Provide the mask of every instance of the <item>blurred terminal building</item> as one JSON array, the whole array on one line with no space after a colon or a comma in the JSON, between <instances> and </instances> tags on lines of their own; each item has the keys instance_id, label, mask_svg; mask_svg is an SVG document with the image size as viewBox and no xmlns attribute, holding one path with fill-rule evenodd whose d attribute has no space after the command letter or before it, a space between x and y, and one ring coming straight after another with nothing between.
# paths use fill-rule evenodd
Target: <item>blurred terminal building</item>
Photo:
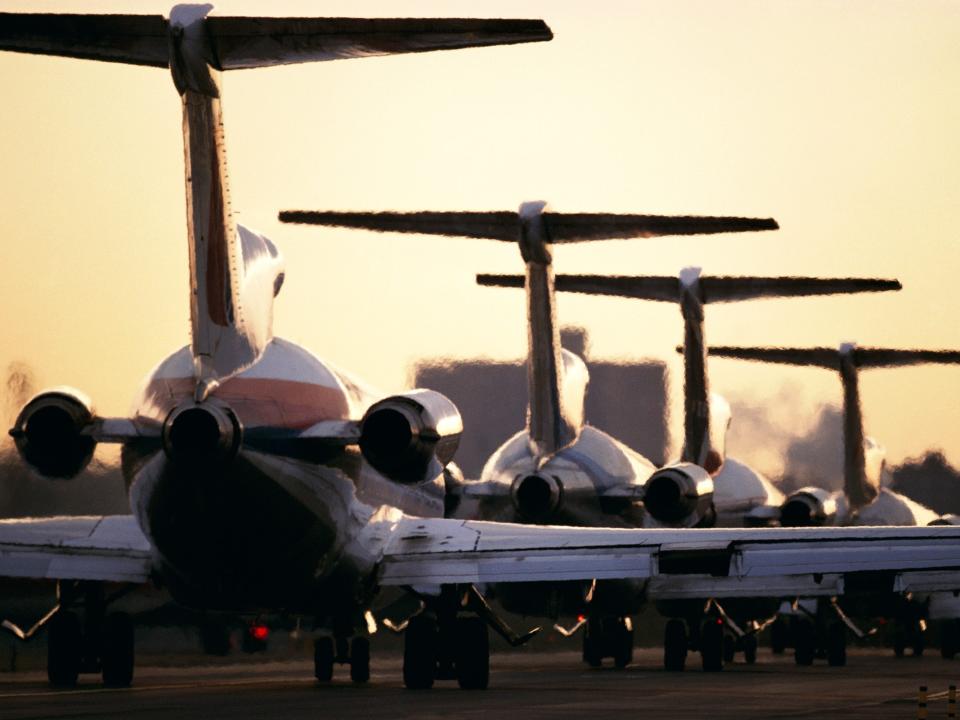
<instances>
[{"instance_id":1,"label":"blurred terminal building","mask_svg":"<svg viewBox=\"0 0 960 720\"><path fill-rule=\"evenodd\" d=\"M506 439L525 427L528 395L525 360L498 362L480 359L460 359L439 358L422 360L413 366L413 386L437 390L455 402L464 418L464 433L455 460L469 480L478 478L486 460ZM564 328L561 332L562 346L586 360L590 376L585 409L586 421L623 442L658 465L664 463L669 444L667 425L667 368L662 361L608 362L588 358L588 335L582 328Z\"/></svg>"}]
</instances>

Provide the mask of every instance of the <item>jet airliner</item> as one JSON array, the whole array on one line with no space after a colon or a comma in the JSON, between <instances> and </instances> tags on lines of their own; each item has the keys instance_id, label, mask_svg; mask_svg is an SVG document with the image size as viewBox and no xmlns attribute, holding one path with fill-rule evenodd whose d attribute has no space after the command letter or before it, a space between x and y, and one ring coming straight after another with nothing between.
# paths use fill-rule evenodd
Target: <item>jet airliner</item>
<instances>
[{"instance_id":1,"label":"jet airliner","mask_svg":"<svg viewBox=\"0 0 960 720\"><path fill-rule=\"evenodd\" d=\"M99 670L108 685L129 685L134 673L134 633L130 618L112 611L108 587L162 584L180 604L209 611L282 612L313 618L347 648L348 657L337 656L331 636L317 638L314 661L317 679L330 680L335 660L350 662L353 681L368 680L372 603L381 591L395 587L420 599L423 609L407 625L403 677L408 688L430 688L437 674L438 611L455 615L457 680L466 689L487 686L489 666L487 627L497 621L478 598L477 584L635 579L652 600L695 591L697 597L733 597L762 587L783 596L834 594L847 576L883 572L902 587L960 589L960 529L954 527L696 530L541 527L443 518L446 473L463 427L454 404L435 391L417 390L385 398L296 345L272 336L272 303L284 280L281 254L267 238L234 223L229 201L219 71L279 64L551 39L541 20L400 19L216 17L209 6L185 6L159 15L0 14L0 49L168 68L182 103L190 285L190 344L161 361L145 380L128 417L101 417L81 391L63 388L43 392L25 404L11 433L24 460L46 477L70 478L89 462L99 443L120 443L131 513L125 516L0 520L0 577L56 580L60 601L36 627L48 631L48 675L54 686L74 685L81 670Z\"/></svg>"}]
</instances>

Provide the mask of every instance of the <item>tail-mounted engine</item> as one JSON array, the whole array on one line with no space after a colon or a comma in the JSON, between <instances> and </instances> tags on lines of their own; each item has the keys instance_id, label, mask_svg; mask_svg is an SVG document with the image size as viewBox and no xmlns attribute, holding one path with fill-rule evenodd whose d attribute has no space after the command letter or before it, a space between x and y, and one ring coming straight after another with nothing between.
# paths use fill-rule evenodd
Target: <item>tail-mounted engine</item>
<instances>
[{"instance_id":1,"label":"tail-mounted engine","mask_svg":"<svg viewBox=\"0 0 960 720\"><path fill-rule=\"evenodd\" d=\"M519 475L514 481L511 487L511 497L520 517L527 522L541 523L546 521L561 507L563 496L563 487L556 477L539 474Z\"/></svg>"},{"instance_id":2,"label":"tail-mounted engine","mask_svg":"<svg viewBox=\"0 0 960 720\"><path fill-rule=\"evenodd\" d=\"M189 465L200 465L224 463L230 460L238 453L242 440L242 427L233 412L227 407L211 402L183 404L170 412L163 425L162 440L164 451L172 461Z\"/></svg>"},{"instance_id":3,"label":"tail-mounted engine","mask_svg":"<svg viewBox=\"0 0 960 720\"><path fill-rule=\"evenodd\" d=\"M55 478L72 478L85 469L91 460L97 443L93 436L85 433L95 421L91 401L76 389L64 388L44 392L31 399L20 412L10 433L22 458L42 475Z\"/></svg>"},{"instance_id":4,"label":"tail-mounted engine","mask_svg":"<svg viewBox=\"0 0 960 720\"><path fill-rule=\"evenodd\" d=\"M675 527L702 527L712 525L715 520L715 511L713 505L714 484L710 474L700 466L692 463L677 463L656 471L645 483L644 504L648 514L660 524Z\"/></svg>"},{"instance_id":5,"label":"tail-mounted engine","mask_svg":"<svg viewBox=\"0 0 960 720\"><path fill-rule=\"evenodd\" d=\"M839 509L835 494L821 488L813 487L805 487L789 496L781 507L780 525L786 527L818 527L836 524Z\"/></svg>"},{"instance_id":6,"label":"tail-mounted engine","mask_svg":"<svg viewBox=\"0 0 960 720\"><path fill-rule=\"evenodd\" d=\"M411 484L436 478L453 458L458 447L463 428L462 418L454 403L442 394L429 390L416 390L379 401L370 407L361 422L360 448L367 462L382 474L400 483Z\"/></svg>"}]
</instances>

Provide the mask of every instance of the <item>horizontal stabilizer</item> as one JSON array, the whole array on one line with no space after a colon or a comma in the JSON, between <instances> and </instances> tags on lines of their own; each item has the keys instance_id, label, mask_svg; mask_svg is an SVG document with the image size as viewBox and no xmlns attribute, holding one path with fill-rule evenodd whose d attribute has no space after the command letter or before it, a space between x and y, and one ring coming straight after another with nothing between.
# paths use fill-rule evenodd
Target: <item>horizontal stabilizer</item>
<instances>
[{"instance_id":1,"label":"horizontal stabilizer","mask_svg":"<svg viewBox=\"0 0 960 720\"><path fill-rule=\"evenodd\" d=\"M553 34L543 20L503 19L414 19L221 17L209 16L204 21L213 57L204 58L214 69L227 70L394 54L551 40ZM160 15L96 15L29 13L0 13L0 50L70 57L160 67L168 67L171 43L168 20ZM199 12L211 6L195 6Z\"/></svg>"},{"instance_id":2,"label":"horizontal stabilizer","mask_svg":"<svg viewBox=\"0 0 960 720\"><path fill-rule=\"evenodd\" d=\"M384 212L281 211L278 218L283 222L354 228L383 232L396 232L479 238L516 242L521 234L521 219L518 213L510 211ZM546 211L542 215L548 242L556 243L598 240L770 230L779 228L775 220L728 217L672 216L595 213L561 213Z\"/></svg>"},{"instance_id":3,"label":"horizontal stabilizer","mask_svg":"<svg viewBox=\"0 0 960 720\"><path fill-rule=\"evenodd\" d=\"M0 13L0 49L33 54L52 55L166 68L169 63L170 52L167 20L159 15L107 15L20 13Z\"/></svg>"},{"instance_id":4,"label":"horizontal stabilizer","mask_svg":"<svg viewBox=\"0 0 960 720\"><path fill-rule=\"evenodd\" d=\"M768 297L791 297L888 291L902 289L897 280L848 278L766 277L715 277L705 276L698 279L704 303L727 302ZM559 291L624 297L657 301L676 302L680 300L681 282L678 277L656 276L557 275L555 288ZM513 286L511 276L485 276L478 276L478 283L485 285Z\"/></svg>"},{"instance_id":5,"label":"horizontal stabilizer","mask_svg":"<svg viewBox=\"0 0 960 720\"><path fill-rule=\"evenodd\" d=\"M715 356L765 362L806 366L813 366L839 370L842 357L848 353L853 360L854 365L861 368L896 367L924 364L960 364L960 351L946 350L906 350L882 348L865 348L855 347L849 350L823 347L817 348L768 348L746 347L710 347L709 354Z\"/></svg>"}]
</instances>

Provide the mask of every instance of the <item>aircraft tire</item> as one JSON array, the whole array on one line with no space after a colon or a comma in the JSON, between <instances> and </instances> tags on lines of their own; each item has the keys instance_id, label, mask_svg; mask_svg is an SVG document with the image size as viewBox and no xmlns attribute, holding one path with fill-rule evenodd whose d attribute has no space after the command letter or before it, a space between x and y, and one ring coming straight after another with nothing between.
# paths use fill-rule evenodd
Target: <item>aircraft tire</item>
<instances>
[{"instance_id":1,"label":"aircraft tire","mask_svg":"<svg viewBox=\"0 0 960 720\"><path fill-rule=\"evenodd\" d=\"M633 661L634 639L634 633L632 628L629 623L627 618L618 618L615 625L614 644L614 661L615 667L622 669L629 665Z\"/></svg>"},{"instance_id":2,"label":"aircraft tire","mask_svg":"<svg viewBox=\"0 0 960 720\"><path fill-rule=\"evenodd\" d=\"M730 634L724 633L723 640L723 657L724 663L730 663L734 661L736 650L736 638Z\"/></svg>"},{"instance_id":3,"label":"aircraft tire","mask_svg":"<svg viewBox=\"0 0 960 720\"><path fill-rule=\"evenodd\" d=\"M835 622L829 627L828 632L827 657L829 666L834 667L842 667L846 665L847 657L847 639L846 628L841 622Z\"/></svg>"},{"instance_id":4,"label":"aircraft tire","mask_svg":"<svg viewBox=\"0 0 960 720\"><path fill-rule=\"evenodd\" d=\"M941 622L940 633L941 637L940 648L941 656L945 659L953 659L956 655L958 651L960 643L960 625L957 620L946 620Z\"/></svg>"},{"instance_id":5,"label":"aircraft tire","mask_svg":"<svg viewBox=\"0 0 960 720\"><path fill-rule=\"evenodd\" d=\"M129 687L132 683L134 672L135 650L135 633L132 619L129 614L119 612L108 615L104 622L102 635L101 654L101 672L104 685L113 688Z\"/></svg>"},{"instance_id":6,"label":"aircraft tire","mask_svg":"<svg viewBox=\"0 0 960 720\"><path fill-rule=\"evenodd\" d=\"M52 686L66 688L76 686L80 670L82 651L82 631L80 621L76 614L65 610L60 610L52 618L48 627L48 656L47 669L49 682Z\"/></svg>"},{"instance_id":7,"label":"aircraft tire","mask_svg":"<svg viewBox=\"0 0 960 720\"><path fill-rule=\"evenodd\" d=\"M796 624L794 635L794 656L795 664L799 666L812 666L816 652L815 631L812 623L800 621Z\"/></svg>"},{"instance_id":8,"label":"aircraft tire","mask_svg":"<svg viewBox=\"0 0 960 720\"><path fill-rule=\"evenodd\" d=\"M327 636L314 639L314 670L315 678L320 682L329 682L332 680L334 667L334 645L333 638Z\"/></svg>"},{"instance_id":9,"label":"aircraft tire","mask_svg":"<svg viewBox=\"0 0 960 720\"><path fill-rule=\"evenodd\" d=\"M744 660L746 664L751 665L755 664L757 659L758 641L756 634L745 635L743 639L743 648Z\"/></svg>"},{"instance_id":10,"label":"aircraft tire","mask_svg":"<svg viewBox=\"0 0 960 720\"><path fill-rule=\"evenodd\" d=\"M457 680L460 688L470 690L482 690L487 689L489 682L489 662L490 658L488 629L486 623L481 617L470 617L457 618L457 640L455 664Z\"/></svg>"},{"instance_id":11,"label":"aircraft tire","mask_svg":"<svg viewBox=\"0 0 960 720\"><path fill-rule=\"evenodd\" d=\"M771 650L773 654L778 655L784 654L787 644L789 630L786 623L782 617L778 617L770 626L770 640Z\"/></svg>"},{"instance_id":12,"label":"aircraft tire","mask_svg":"<svg viewBox=\"0 0 960 720\"><path fill-rule=\"evenodd\" d=\"M352 682L359 684L368 682L370 677L370 642L368 638L363 636L356 636L351 640L350 657L350 677Z\"/></svg>"},{"instance_id":13,"label":"aircraft tire","mask_svg":"<svg viewBox=\"0 0 960 720\"><path fill-rule=\"evenodd\" d=\"M583 637L583 659L586 664L592 668L598 668L602 666L603 654L603 646L601 633L598 630L599 622L588 620Z\"/></svg>"},{"instance_id":14,"label":"aircraft tire","mask_svg":"<svg viewBox=\"0 0 960 720\"><path fill-rule=\"evenodd\" d=\"M922 657L924 653L926 644L925 632L918 626L915 628L913 642L911 648L913 657Z\"/></svg>"},{"instance_id":15,"label":"aircraft tire","mask_svg":"<svg viewBox=\"0 0 960 720\"><path fill-rule=\"evenodd\" d=\"M700 648L703 672L715 672L722 671L724 662L724 635L723 626L713 618L709 618L704 622L701 632L701 648Z\"/></svg>"},{"instance_id":16,"label":"aircraft tire","mask_svg":"<svg viewBox=\"0 0 960 720\"><path fill-rule=\"evenodd\" d=\"M431 689L436 678L437 666L437 648L438 644L437 621L432 615L421 613L410 620L404 635L404 647L403 678L405 687L409 689Z\"/></svg>"},{"instance_id":17,"label":"aircraft tire","mask_svg":"<svg viewBox=\"0 0 960 720\"><path fill-rule=\"evenodd\" d=\"M685 663L688 651L688 641L685 623L682 619L674 618L667 622L664 635L664 669L671 672L682 672L685 667Z\"/></svg>"}]
</instances>

